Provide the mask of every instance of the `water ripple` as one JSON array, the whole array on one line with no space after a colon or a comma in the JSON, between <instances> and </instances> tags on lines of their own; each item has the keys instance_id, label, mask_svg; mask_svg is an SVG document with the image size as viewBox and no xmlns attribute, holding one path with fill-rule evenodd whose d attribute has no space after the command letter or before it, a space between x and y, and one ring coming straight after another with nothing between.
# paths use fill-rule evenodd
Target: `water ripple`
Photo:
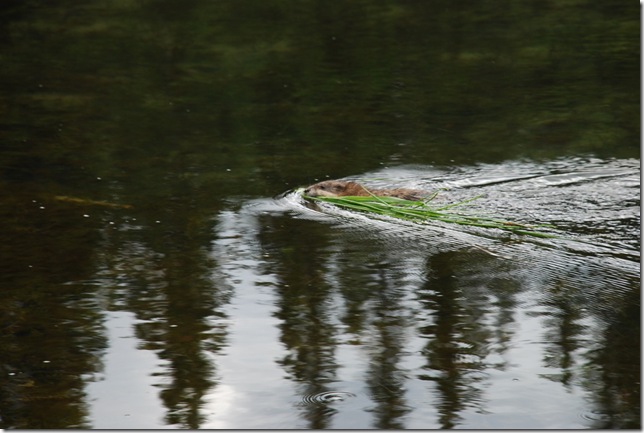
<instances>
[{"instance_id":1,"label":"water ripple","mask_svg":"<svg viewBox=\"0 0 644 433\"><path fill-rule=\"evenodd\" d=\"M301 404L306 405L325 405L331 403L339 402L352 397L356 397L356 395L350 392L342 391L328 391L315 394L311 394L303 396Z\"/></svg>"}]
</instances>

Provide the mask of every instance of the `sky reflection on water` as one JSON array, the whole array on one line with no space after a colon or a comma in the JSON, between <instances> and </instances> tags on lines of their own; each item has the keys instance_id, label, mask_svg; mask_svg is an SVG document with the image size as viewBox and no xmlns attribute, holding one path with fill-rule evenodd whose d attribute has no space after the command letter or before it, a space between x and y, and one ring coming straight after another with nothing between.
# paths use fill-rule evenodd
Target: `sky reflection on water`
<instances>
[{"instance_id":1,"label":"sky reflection on water","mask_svg":"<svg viewBox=\"0 0 644 433\"><path fill-rule=\"evenodd\" d=\"M317 1L186 0L181 2L33 0L0 2L1 49L0 252L0 428L328 428L640 428L640 58L640 10L635 2L562 1L514 2L501 8L497 1L458 2L454 0L321 2ZM441 200L461 200L484 194L467 209L519 221L552 223L570 239L532 239L486 230L440 224L416 225L337 210L316 211L291 190L327 178L353 178L376 187L448 188Z\"/></svg>"}]
</instances>

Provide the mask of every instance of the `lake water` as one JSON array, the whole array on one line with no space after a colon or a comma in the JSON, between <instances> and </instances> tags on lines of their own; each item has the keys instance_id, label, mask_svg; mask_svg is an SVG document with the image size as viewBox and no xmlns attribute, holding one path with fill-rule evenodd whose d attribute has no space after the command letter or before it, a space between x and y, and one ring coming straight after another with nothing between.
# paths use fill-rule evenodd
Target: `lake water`
<instances>
[{"instance_id":1,"label":"lake water","mask_svg":"<svg viewBox=\"0 0 644 433\"><path fill-rule=\"evenodd\" d=\"M6 2L1 6L0 185L0 428L189 429L640 429L640 56L640 10L635 2L547 1L532 2L388 1L173 1ZM355 180L371 187L406 187L440 192L435 200L444 205L470 200L462 211L530 225L548 224L552 239L440 222L418 223L309 203L297 188L334 177Z\"/></svg>"}]
</instances>

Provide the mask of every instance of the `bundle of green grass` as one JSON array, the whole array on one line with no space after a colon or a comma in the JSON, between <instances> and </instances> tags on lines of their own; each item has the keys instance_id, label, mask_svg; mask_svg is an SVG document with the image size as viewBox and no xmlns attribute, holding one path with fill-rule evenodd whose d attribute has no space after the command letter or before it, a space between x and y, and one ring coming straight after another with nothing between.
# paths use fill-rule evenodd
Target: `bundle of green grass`
<instances>
[{"instance_id":1,"label":"bundle of green grass","mask_svg":"<svg viewBox=\"0 0 644 433\"><path fill-rule=\"evenodd\" d=\"M478 196L462 201L440 206L432 206L432 200L437 196L438 192L422 200L415 201L392 197L371 195L367 196L341 196L337 197L315 196L308 196L302 188L301 193L304 198L311 201L329 203L341 208L391 217L421 223L425 222L438 221L466 226L498 229L518 234L546 238L553 238L557 236L539 230L553 227L546 225L528 225L495 218L467 214L454 211L454 209L482 197Z\"/></svg>"}]
</instances>

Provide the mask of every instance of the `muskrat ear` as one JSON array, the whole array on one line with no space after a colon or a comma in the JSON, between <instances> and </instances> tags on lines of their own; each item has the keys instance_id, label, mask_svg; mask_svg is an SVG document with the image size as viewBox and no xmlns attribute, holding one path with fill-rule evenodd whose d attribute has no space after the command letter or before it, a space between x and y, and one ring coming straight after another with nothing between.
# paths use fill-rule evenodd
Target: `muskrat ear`
<instances>
[{"instance_id":1,"label":"muskrat ear","mask_svg":"<svg viewBox=\"0 0 644 433\"><path fill-rule=\"evenodd\" d=\"M340 192L345 190L349 187L350 187L353 182L348 181L350 182L338 181L340 182L336 182L331 185L333 190Z\"/></svg>"}]
</instances>

